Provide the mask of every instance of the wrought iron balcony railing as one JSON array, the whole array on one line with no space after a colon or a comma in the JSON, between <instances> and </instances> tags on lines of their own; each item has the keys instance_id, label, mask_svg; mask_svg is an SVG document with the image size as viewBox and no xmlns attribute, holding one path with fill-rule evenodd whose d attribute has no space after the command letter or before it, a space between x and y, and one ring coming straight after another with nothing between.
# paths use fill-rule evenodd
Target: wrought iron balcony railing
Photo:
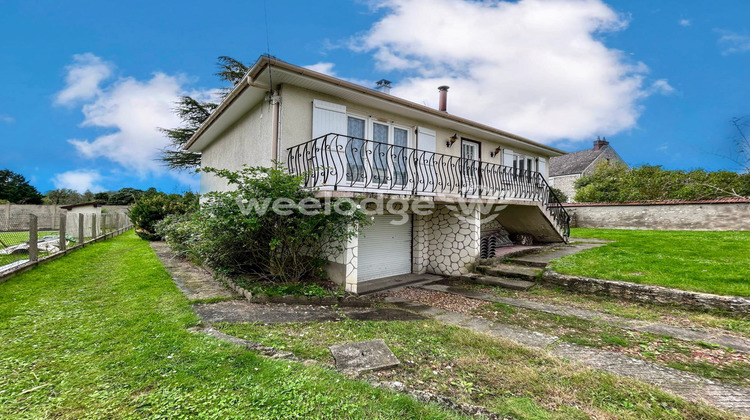
<instances>
[{"instance_id":1,"label":"wrought iron balcony railing","mask_svg":"<svg viewBox=\"0 0 750 420\"><path fill-rule=\"evenodd\" d=\"M328 134L288 149L288 168L291 173L303 175L307 187L326 188L417 195L451 194L466 197L507 199L525 199L541 202L567 238L569 234L569 215L540 172L516 169L511 167L396 145L337 134Z\"/></svg>"}]
</instances>

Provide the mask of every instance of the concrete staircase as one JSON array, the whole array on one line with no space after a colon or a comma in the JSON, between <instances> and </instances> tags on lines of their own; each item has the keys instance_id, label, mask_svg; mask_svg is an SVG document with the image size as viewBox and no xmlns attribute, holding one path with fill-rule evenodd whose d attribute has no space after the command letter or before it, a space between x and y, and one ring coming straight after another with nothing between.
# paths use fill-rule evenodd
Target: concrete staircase
<instances>
[{"instance_id":1,"label":"concrete staircase","mask_svg":"<svg viewBox=\"0 0 750 420\"><path fill-rule=\"evenodd\" d=\"M563 256L575 254L582 251L604 245L607 242L598 242L594 243L580 243L550 247L529 253L513 256L506 259L507 263L503 263L477 266L474 273L460 276L462 280L479 284L496 286L514 290L524 291L534 286L536 281L550 261Z\"/></svg>"}]
</instances>

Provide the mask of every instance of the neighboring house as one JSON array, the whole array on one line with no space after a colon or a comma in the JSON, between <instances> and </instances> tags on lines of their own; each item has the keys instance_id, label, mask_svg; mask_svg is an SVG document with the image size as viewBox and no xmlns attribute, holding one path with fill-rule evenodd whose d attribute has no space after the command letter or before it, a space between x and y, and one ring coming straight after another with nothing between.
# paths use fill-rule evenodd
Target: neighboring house
<instances>
[{"instance_id":1,"label":"neighboring house","mask_svg":"<svg viewBox=\"0 0 750 420\"><path fill-rule=\"evenodd\" d=\"M67 211L67 217L66 228L69 235L77 236L79 231L79 219L78 214L84 215L84 237L92 237L97 236L101 228L100 226L92 226L91 219L92 221L91 215L100 216L102 213L102 206L107 203L103 201L85 202L84 203L60 206L60 208ZM93 231L95 227L96 232Z\"/></svg>"},{"instance_id":2,"label":"neighboring house","mask_svg":"<svg viewBox=\"0 0 750 420\"><path fill-rule=\"evenodd\" d=\"M550 159L549 166L549 184L565 193L568 197L568 202L574 202L575 190L575 183L583 174L589 174L597 167L600 162L624 162L614 149L610 145L606 138L598 138L594 142L594 148L557 156Z\"/></svg>"},{"instance_id":3,"label":"neighboring house","mask_svg":"<svg viewBox=\"0 0 750 420\"><path fill-rule=\"evenodd\" d=\"M406 203L406 224L390 223L403 219L392 207L389 213L374 216L373 224L362 229L357 237L348 242L344 253L332 257L327 270L330 278L355 294L363 282L410 273L452 275L466 273L479 256L481 238L488 228L497 229L500 223L510 234L531 234L537 242L561 242L568 238L568 217L560 203L550 202L546 178L549 159L564 152L504 131L453 115L446 111L447 87L439 87L440 110L421 105L388 94L388 82L380 81L381 90L374 90L269 57L263 56L251 67L243 81L238 84L189 141L185 150L201 152L202 166L237 170L244 166L271 166L273 160L283 161L292 173L307 173L306 186L317 189L317 197L346 197L365 201L379 199L392 203ZM201 192L228 189L226 183L211 174L201 173ZM412 212L410 203L417 199L426 201L435 208L427 215ZM464 204L483 204L489 211L472 210L462 217L453 207ZM496 217L492 224L482 222Z\"/></svg>"}]
</instances>

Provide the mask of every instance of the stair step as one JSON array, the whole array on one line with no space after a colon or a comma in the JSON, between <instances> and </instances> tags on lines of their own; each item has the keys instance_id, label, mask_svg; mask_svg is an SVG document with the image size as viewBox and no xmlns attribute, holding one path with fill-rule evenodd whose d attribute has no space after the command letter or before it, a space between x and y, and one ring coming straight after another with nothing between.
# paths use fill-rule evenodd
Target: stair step
<instances>
[{"instance_id":1,"label":"stair step","mask_svg":"<svg viewBox=\"0 0 750 420\"><path fill-rule=\"evenodd\" d=\"M530 281L510 278L497 277L491 276L480 276L471 281L480 284L496 286L514 290L525 291L534 286L536 284Z\"/></svg>"},{"instance_id":2,"label":"stair step","mask_svg":"<svg viewBox=\"0 0 750 420\"><path fill-rule=\"evenodd\" d=\"M480 266L476 267L476 271L489 276L504 277L510 277L531 280L535 280L537 277L543 270L539 268L525 266L502 264L491 266Z\"/></svg>"},{"instance_id":3,"label":"stair step","mask_svg":"<svg viewBox=\"0 0 750 420\"><path fill-rule=\"evenodd\" d=\"M531 267L540 268L545 268L549 264L548 263L540 261L529 260L525 259L522 257L518 258L511 258L508 260L514 264Z\"/></svg>"}]
</instances>

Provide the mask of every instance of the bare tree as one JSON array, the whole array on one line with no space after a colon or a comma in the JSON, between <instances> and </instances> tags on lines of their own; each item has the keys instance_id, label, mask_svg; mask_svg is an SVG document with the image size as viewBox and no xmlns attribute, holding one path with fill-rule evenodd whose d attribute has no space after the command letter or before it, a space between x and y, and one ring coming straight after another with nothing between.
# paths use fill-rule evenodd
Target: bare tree
<instances>
[{"instance_id":1,"label":"bare tree","mask_svg":"<svg viewBox=\"0 0 750 420\"><path fill-rule=\"evenodd\" d=\"M742 117L735 117L730 121L738 133L734 137L734 141L737 147L737 155L734 160L740 165L745 173L750 173L750 116L746 116Z\"/></svg>"}]
</instances>

